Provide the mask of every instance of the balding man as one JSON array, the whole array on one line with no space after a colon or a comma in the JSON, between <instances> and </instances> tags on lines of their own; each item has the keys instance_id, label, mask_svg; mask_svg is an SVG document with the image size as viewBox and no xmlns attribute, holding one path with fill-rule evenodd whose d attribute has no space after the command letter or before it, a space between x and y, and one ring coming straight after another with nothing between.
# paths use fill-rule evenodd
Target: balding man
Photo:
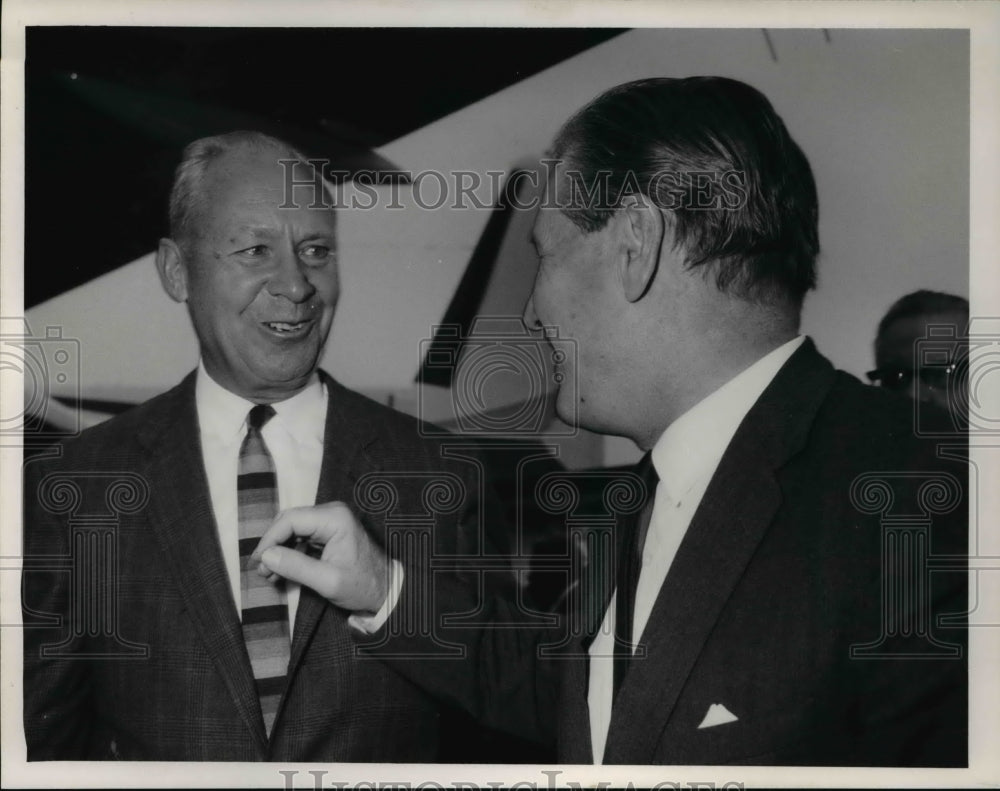
<instances>
[{"instance_id":1,"label":"balding man","mask_svg":"<svg viewBox=\"0 0 1000 791\"><path fill-rule=\"evenodd\" d=\"M171 237L161 240L155 262L168 296L186 305L200 346L201 362L176 388L64 444L58 457L29 464L26 470L24 720L29 760L98 759L212 761L432 761L438 758L441 708L430 696L381 663L357 657L349 631L349 613L304 587L269 585L248 564L249 554L279 509L336 501L353 504L358 483L375 474L393 480L399 511L424 513L423 486L429 477L453 483L456 503L430 525L438 552L473 555L480 549L476 530L458 530L479 487L466 465L442 458L438 444L421 439L417 422L350 391L318 368L340 293L335 212L312 194L287 195L287 185L319 183L311 165L291 146L257 132L235 132L189 144L176 173L170 203ZM94 555L81 551L82 531L110 523ZM367 521L376 543L385 543L384 512Z\"/></svg>"}]
</instances>

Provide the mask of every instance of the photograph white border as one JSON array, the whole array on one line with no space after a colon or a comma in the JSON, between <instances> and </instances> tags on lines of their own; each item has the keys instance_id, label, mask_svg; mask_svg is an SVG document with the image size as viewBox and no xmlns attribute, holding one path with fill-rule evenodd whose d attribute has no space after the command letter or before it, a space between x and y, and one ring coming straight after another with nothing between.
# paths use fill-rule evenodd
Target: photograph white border
<instances>
[{"instance_id":1,"label":"photograph white border","mask_svg":"<svg viewBox=\"0 0 1000 791\"><path fill-rule=\"evenodd\" d=\"M2 140L0 159L2 220L0 316L23 316L24 32L27 25L270 26L532 26L790 28L894 27L965 28L971 32L971 179L970 290L973 316L1000 317L1000 161L996 155L1000 138L1000 4L993 2L655 2L640 0L568 0L448 2L271 2L267 0L198 2L89 0L85 2L7 0L2 7L2 67L0 73ZM434 788L510 786L545 789L575 784L673 788L708 782L778 787L938 787L1000 784L1000 763L995 746L1000 740L1000 629L972 630L971 763L968 770L643 766L638 767L390 765L98 763L26 764L21 718L21 652L18 559L20 555L20 450L0 449L0 471L3 499L0 538L0 621L2 625L2 781L2 787L285 787L285 777L294 777L296 786L313 787L319 771L321 787L377 788L399 783ZM996 453L982 447L975 458L983 481L1000 480ZM983 492L984 522L979 528L999 530L997 496ZM12 412L22 397L18 383L6 378L1 395ZM1000 586L991 581L989 591L980 590L981 599L1000 603ZM71 248L75 240L56 241Z\"/></svg>"}]
</instances>

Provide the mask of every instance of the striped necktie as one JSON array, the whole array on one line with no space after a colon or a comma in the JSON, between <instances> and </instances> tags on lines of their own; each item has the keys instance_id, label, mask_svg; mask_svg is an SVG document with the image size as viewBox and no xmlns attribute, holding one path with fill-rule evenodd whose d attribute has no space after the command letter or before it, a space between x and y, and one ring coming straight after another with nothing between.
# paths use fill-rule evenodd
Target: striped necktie
<instances>
[{"instance_id":1,"label":"striped necktie","mask_svg":"<svg viewBox=\"0 0 1000 791\"><path fill-rule=\"evenodd\" d=\"M276 413L270 405L257 405L250 410L247 420L247 433L240 450L237 483L240 563L242 626L245 641L256 684L266 731L269 737L285 687L290 650L288 608L283 587L269 582L257 572L250 557L260 538L273 521L278 511L277 479L272 458L261 434L261 428Z\"/></svg>"},{"instance_id":2,"label":"striped necktie","mask_svg":"<svg viewBox=\"0 0 1000 791\"><path fill-rule=\"evenodd\" d=\"M614 662L613 673L613 695L615 699L631 662L635 637L632 633L636 593L642 562L642 553L654 503L659 478L652 461L651 453L647 453L637 466L635 472L642 478L645 489L644 503L641 509L629 518L621 520L620 527L623 531L618 544L616 579L616 597Z\"/></svg>"}]
</instances>

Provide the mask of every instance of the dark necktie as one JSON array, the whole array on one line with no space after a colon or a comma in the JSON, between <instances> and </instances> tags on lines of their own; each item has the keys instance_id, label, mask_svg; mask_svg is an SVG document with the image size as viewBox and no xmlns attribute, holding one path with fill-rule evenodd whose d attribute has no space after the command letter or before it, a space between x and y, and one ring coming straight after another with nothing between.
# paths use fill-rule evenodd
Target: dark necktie
<instances>
[{"instance_id":1,"label":"dark necktie","mask_svg":"<svg viewBox=\"0 0 1000 791\"><path fill-rule=\"evenodd\" d=\"M614 648L613 693L615 700L632 657L633 628L635 598L642 562L642 553L653 507L656 489L659 479L651 458L651 454L647 453L636 467L635 471L643 480L646 492L646 498L642 507L636 513L620 520L621 536L617 542L615 635Z\"/></svg>"},{"instance_id":2,"label":"dark necktie","mask_svg":"<svg viewBox=\"0 0 1000 791\"><path fill-rule=\"evenodd\" d=\"M257 405L250 410L247 420L247 433L240 450L237 484L241 590L241 612L243 633L255 680L266 732L270 735L279 704L285 688L290 649L288 610L283 588L270 582L258 573L249 559L261 536L273 521L278 511L278 492L274 464L260 431L263 426L275 413L270 405Z\"/></svg>"}]
</instances>

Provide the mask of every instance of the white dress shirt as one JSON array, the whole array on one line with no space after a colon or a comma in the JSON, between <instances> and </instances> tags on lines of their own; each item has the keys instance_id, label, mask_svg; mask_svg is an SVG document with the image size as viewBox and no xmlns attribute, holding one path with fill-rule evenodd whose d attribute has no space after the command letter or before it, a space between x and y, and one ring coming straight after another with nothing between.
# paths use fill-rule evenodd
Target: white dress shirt
<instances>
[{"instance_id":1,"label":"white dress shirt","mask_svg":"<svg viewBox=\"0 0 1000 791\"><path fill-rule=\"evenodd\" d=\"M212 379L201 362L197 374L195 393L202 450L210 495L225 563L237 611L241 611L241 591L238 540L238 517L237 480L239 450L247 431L246 418L254 403L227 390ZM261 433L274 462L278 486L279 508L284 509L315 504L322 462L328 393L315 373L306 388L289 399L272 404L276 414L263 426ZM299 597L299 585L288 583L286 587L290 632L294 627Z\"/></svg>"},{"instance_id":2,"label":"white dress shirt","mask_svg":"<svg viewBox=\"0 0 1000 791\"><path fill-rule=\"evenodd\" d=\"M805 339L799 336L770 352L691 408L668 427L652 449L652 461L659 478L643 552L634 610L633 633L633 654L647 623L655 601L683 538L721 459L743 419L780 369ZM595 764L602 763L612 711L616 593L612 598L597 636L589 648L590 662L588 698L592 745Z\"/></svg>"}]
</instances>

